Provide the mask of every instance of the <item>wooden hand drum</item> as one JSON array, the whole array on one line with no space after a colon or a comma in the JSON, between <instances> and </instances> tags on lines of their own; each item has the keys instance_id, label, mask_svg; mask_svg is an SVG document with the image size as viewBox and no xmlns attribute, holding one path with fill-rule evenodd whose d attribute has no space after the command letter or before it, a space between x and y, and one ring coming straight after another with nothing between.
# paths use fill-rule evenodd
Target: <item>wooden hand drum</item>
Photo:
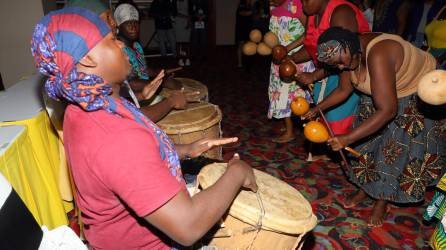
<instances>
[{"instance_id":1,"label":"wooden hand drum","mask_svg":"<svg viewBox=\"0 0 446 250\"><path fill-rule=\"evenodd\" d=\"M194 101L201 102L209 102L208 91L208 90L207 86L200 82L193 79L187 78L178 78L176 77L175 79L181 82L183 86L186 93L188 92L192 92L199 91L200 93ZM170 96L172 91L172 90L167 88L163 88L160 93L160 95L166 98Z\"/></svg>"},{"instance_id":2,"label":"wooden hand drum","mask_svg":"<svg viewBox=\"0 0 446 250\"><path fill-rule=\"evenodd\" d=\"M207 138L212 139L221 138L222 133L221 130L221 125L222 113L218 106L208 103L189 103L186 110L173 110L164 118L157 122L157 124L171 139L175 144L186 144L191 143L203 138ZM207 158L222 160L222 152L221 147L215 147L204 154Z\"/></svg>"},{"instance_id":3,"label":"wooden hand drum","mask_svg":"<svg viewBox=\"0 0 446 250\"><path fill-rule=\"evenodd\" d=\"M296 189L284 182L266 173L253 169L259 189L257 194L250 191L243 190L238 194L230 208L227 215L224 219L224 223L225 227L216 232L208 245L217 247L219 249L279 249L283 250L300 248L303 242L301 242L304 235L315 227L317 223L316 216L313 214L311 205ZM201 187L205 189L212 185L222 176L226 169L226 164L222 163L214 163L203 168L198 175L198 180Z\"/></svg>"}]
</instances>

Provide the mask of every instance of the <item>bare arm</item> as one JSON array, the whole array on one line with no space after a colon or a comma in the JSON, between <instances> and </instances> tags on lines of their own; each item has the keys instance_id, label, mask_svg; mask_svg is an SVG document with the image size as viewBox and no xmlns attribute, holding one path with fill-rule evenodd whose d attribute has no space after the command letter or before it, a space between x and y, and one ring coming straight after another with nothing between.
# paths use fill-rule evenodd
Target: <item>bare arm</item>
<instances>
[{"instance_id":1,"label":"bare arm","mask_svg":"<svg viewBox=\"0 0 446 250\"><path fill-rule=\"evenodd\" d=\"M339 104L346 100L351 94L352 93L354 88L353 87L350 80L350 72L346 71L343 72L339 74L340 78L338 87L328 96L320 103L316 106L319 108L323 111Z\"/></svg>"},{"instance_id":2,"label":"bare arm","mask_svg":"<svg viewBox=\"0 0 446 250\"><path fill-rule=\"evenodd\" d=\"M356 15L352 8L350 6L346 5L341 5L337 7L336 7L332 14L330 21L330 25L331 27L338 26L349 30L353 32L358 32L358 24L356 19Z\"/></svg>"},{"instance_id":3,"label":"bare arm","mask_svg":"<svg viewBox=\"0 0 446 250\"><path fill-rule=\"evenodd\" d=\"M154 122L158 122L160 120L170 112L173 108L173 104L169 99L165 99L160 102L156 104L148 106L141 107L140 109L144 115L145 115L151 120Z\"/></svg>"},{"instance_id":4,"label":"bare arm","mask_svg":"<svg viewBox=\"0 0 446 250\"><path fill-rule=\"evenodd\" d=\"M291 59L297 64L305 62L312 60L311 56L309 54L305 48L304 46L303 48L298 51L290 56Z\"/></svg>"},{"instance_id":5,"label":"bare arm","mask_svg":"<svg viewBox=\"0 0 446 250\"><path fill-rule=\"evenodd\" d=\"M213 139L203 138L188 144L175 144L175 147L180 158L181 159L183 159L187 157L193 158L198 157L202 154L215 147L231 143L238 141L238 137L232 137L228 138L221 138Z\"/></svg>"},{"instance_id":6,"label":"bare arm","mask_svg":"<svg viewBox=\"0 0 446 250\"><path fill-rule=\"evenodd\" d=\"M187 98L185 93L181 90L174 90L169 97L158 103L153 105L147 106L141 108L141 111L153 121L156 122L163 118L166 115L173 109L185 109L187 104Z\"/></svg>"},{"instance_id":7,"label":"bare arm","mask_svg":"<svg viewBox=\"0 0 446 250\"><path fill-rule=\"evenodd\" d=\"M349 97L353 91L353 87L350 80L350 72L345 71L340 74L340 78L338 87L326 97L323 101L318 104L304 115L301 119L310 119L318 114L318 109L321 109L323 111L341 103Z\"/></svg>"},{"instance_id":8,"label":"bare arm","mask_svg":"<svg viewBox=\"0 0 446 250\"><path fill-rule=\"evenodd\" d=\"M290 51L302 45L304 40L304 36L303 36L298 39L293 41L287 45L286 44L287 51Z\"/></svg>"},{"instance_id":9,"label":"bare arm","mask_svg":"<svg viewBox=\"0 0 446 250\"><path fill-rule=\"evenodd\" d=\"M305 85L311 84L324 78L327 76L327 72L322 68L316 68L315 71L311 72L297 72L295 77L298 82Z\"/></svg>"},{"instance_id":10,"label":"bare arm","mask_svg":"<svg viewBox=\"0 0 446 250\"><path fill-rule=\"evenodd\" d=\"M313 72L314 78L313 82L314 82L318 81L328 76L328 74L324 68L318 68Z\"/></svg>"},{"instance_id":11,"label":"bare arm","mask_svg":"<svg viewBox=\"0 0 446 250\"><path fill-rule=\"evenodd\" d=\"M146 220L169 236L170 238L183 245L191 245L205 234L221 217L225 212L242 186L249 187L256 191L257 187L255 181L251 168L245 162L238 160L231 160L226 171L223 175L214 185L192 197L190 197L186 190L180 192L164 205L152 213L145 217Z\"/></svg>"},{"instance_id":12,"label":"bare arm","mask_svg":"<svg viewBox=\"0 0 446 250\"><path fill-rule=\"evenodd\" d=\"M376 132L380 129L396 116L398 107L397 104L396 82L395 63L394 55L389 55L389 51L394 51L398 48L387 43L380 42L373 47L369 53L368 60L368 68L370 76L372 98L376 111L375 113L356 128L347 136L347 143L350 144ZM403 49L398 45L401 51Z\"/></svg>"}]
</instances>

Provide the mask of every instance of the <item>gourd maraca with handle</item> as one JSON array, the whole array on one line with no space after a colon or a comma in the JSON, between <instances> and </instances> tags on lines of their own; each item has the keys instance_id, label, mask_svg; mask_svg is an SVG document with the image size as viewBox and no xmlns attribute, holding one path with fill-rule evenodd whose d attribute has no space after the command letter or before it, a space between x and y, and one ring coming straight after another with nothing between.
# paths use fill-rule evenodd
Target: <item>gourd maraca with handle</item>
<instances>
[{"instance_id":1,"label":"gourd maraca with handle","mask_svg":"<svg viewBox=\"0 0 446 250\"><path fill-rule=\"evenodd\" d=\"M423 76L418 85L418 96L425 102L429 104L436 105L446 104L446 70L435 70L430 72Z\"/></svg>"},{"instance_id":2,"label":"gourd maraca with handle","mask_svg":"<svg viewBox=\"0 0 446 250\"><path fill-rule=\"evenodd\" d=\"M273 63L276 64L281 64L283 60L284 60L288 53L287 49L285 46L281 45L277 45L272 48L272 55Z\"/></svg>"},{"instance_id":3,"label":"gourd maraca with handle","mask_svg":"<svg viewBox=\"0 0 446 250\"><path fill-rule=\"evenodd\" d=\"M304 125L304 136L310 141L316 143L323 143L327 141L330 137L330 134L327 127L322 123L318 121L310 121ZM349 147L345 147L344 149L348 151L357 157L359 157L361 154L355 150Z\"/></svg>"},{"instance_id":4,"label":"gourd maraca with handle","mask_svg":"<svg viewBox=\"0 0 446 250\"><path fill-rule=\"evenodd\" d=\"M309 111L310 106L306 99L302 97L296 97L291 103L291 109L294 114L299 116L303 115Z\"/></svg>"},{"instance_id":5,"label":"gourd maraca with handle","mask_svg":"<svg viewBox=\"0 0 446 250\"><path fill-rule=\"evenodd\" d=\"M318 121L310 121L304 125L304 136L310 141L316 143L321 143L325 142L330 138L329 135L328 131L324 124Z\"/></svg>"},{"instance_id":6,"label":"gourd maraca with handle","mask_svg":"<svg viewBox=\"0 0 446 250\"><path fill-rule=\"evenodd\" d=\"M289 60L284 61L279 67L279 75L283 82L291 82L295 80L295 76L297 72L295 64Z\"/></svg>"}]
</instances>

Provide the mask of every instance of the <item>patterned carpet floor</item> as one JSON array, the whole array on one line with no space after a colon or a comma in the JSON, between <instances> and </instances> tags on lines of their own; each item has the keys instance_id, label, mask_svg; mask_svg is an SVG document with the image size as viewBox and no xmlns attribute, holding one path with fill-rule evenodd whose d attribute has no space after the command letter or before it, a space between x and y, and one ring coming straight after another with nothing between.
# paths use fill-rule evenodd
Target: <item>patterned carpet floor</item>
<instances>
[{"instance_id":1,"label":"patterned carpet floor","mask_svg":"<svg viewBox=\"0 0 446 250\"><path fill-rule=\"evenodd\" d=\"M348 182L342 170L338 164L330 161L305 162L307 155L302 134L297 139L287 144L279 144L271 142L271 138L279 134L282 125L281 121L267 119L266 114L268 102L267 94L269 71L269 59L255 56L249 72L236 68L236 53L234 47L220 47L205 61L192 61L192 66L181 71L178 75L193 78L206 84L209 89L210 102L219 105L223 112L222 128L224 136L239 136L239 142L235 145L224 148L224 159L229 160L235 152L240 154L242 159L250 163L253 167L262 170L287 182L301 192L311 204L319 222L315 229L308 235L305 242L304 249L428 249L427 242L432 232L434 226L422 220L422 215L426 207L426 203L415 206L400 206L392 205L383 227L372 228L368 227L365 219L371 212L372 201L368 200L356 208L348 209L343 208L342 203L345 195L355 190L354 186ZM170 64L153 58L149 63L149 67L160 67ZM433 194L432 189L425 195L428 202ZM301 125L296 123L296 128L299 132Z\"/></svg>"}]
</instances>

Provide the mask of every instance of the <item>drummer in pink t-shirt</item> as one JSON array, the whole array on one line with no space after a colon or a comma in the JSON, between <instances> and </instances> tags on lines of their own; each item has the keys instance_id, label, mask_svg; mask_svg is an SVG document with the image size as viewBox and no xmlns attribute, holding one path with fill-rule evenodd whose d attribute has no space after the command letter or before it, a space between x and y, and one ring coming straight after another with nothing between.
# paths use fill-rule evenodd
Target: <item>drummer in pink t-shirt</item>
<instances>
[{"instance_id":1,"label":"drummer in pink t-shirt","mask_svg":"<svg viewBox=\"0 0 446 250\"><path fill-rule=\"evenodd\" d=\"M241 187L246 187L256 191L257 187L252 169L244 162L235 157L229 162L226 172L212 187L192 197L188 194L182 177L179 159L183 157L195 157L214 146L234 142L238 138L218 139L212 140L204 139L188 145L174 145L163 131L141 113L134 105L119 97L119 85L126 77L130 69L128 61L122 50L124 45L115 38L106 24L94 13L82 8L65 8L50 13L39 22L34 31L32 41L32 50L38 70L48 76L45 89L49 96L58 100L63 99L69 103L65 113L64 126L64 144L76 189L76 202L82 211L82 220L85 224L85 235L92 249L171 249L174 242L184 245L190 245L200 238L214 225L227 209Z\"/></svg>"}]
</instances>

